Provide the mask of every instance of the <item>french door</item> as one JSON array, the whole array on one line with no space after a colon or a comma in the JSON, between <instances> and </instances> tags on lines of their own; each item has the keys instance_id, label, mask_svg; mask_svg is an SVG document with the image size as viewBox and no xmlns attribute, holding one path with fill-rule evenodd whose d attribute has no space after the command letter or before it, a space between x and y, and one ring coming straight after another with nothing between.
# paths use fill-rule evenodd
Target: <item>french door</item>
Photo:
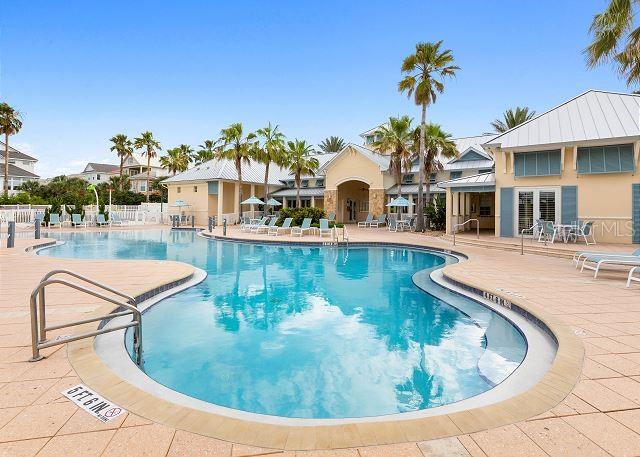
<instances>
[{"instance_id":1,"label":"french door","mask_svg":"<svg viewBox=\"0 0 640 457\"><path fill-rule=\"evenodd\" d=\"M540 220L546 221L559 222L560 218L560 193L558 188L519 188L517 192L516 206L515 211L516 214L515 223L518 235L525 229L529 229Z\"/></svg>"}]
</instances>

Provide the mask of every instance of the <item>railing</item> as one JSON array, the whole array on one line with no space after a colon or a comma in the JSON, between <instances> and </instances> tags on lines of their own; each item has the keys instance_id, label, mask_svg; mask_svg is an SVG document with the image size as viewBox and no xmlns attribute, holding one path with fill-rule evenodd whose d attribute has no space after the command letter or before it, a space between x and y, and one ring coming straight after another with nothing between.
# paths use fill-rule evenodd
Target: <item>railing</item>
<instances>
[{"instance_id":1,"label":"railing","mask_svg":"<svg viewBox=\"0 0 640 457\"><path fill-rule=\"evenodd\" d=\"M345 224L343 227L343 241L345 241L347 246L347 250L349 247L349 235Z\"/></svg>"},{"instance_id":2,"label":"railing","mask_svg":"<svg viewBox=\"0 0 640 457\"><path fill-rule=\"evenodd\" d=\"M526 228L521 230L521 255L524 255L524 236L525 232L531 232L533 238L535 234L533 230L540 226L537 223L530 227L531 228ZM545 246L546 244L546 239L545 241Z\"/></svg>"},{"instance_id":3,"label":"railing","mask_svg":"<svg viewBox=\"0 0 640 457\"><path fill-rule=\"evenodd\" d=\"M14 221L17 223L33 223L35 219L36 214L45 214L45 209L0 209L0 222L5 222Z\"/></svg>"},{"instance_id":4,"label":"railing","mask_svg":"<svg viewBox=\"0 0 640 457\"><path fill-rule=\"evenodd\" d=\"M52 270L43 277L31 294L30 301L32 348L32 358L29 360L34 362L45 358L40 355L40 350L49 347L135 326L134 333L134 344L135 358L138 365L142 365L142 321L141 314L135 305L135 299L129 295L69 270ZM46 302L45 287L52 284L60 284L117 305L126 310L113 312L103 316L85 319L63 324L47 326L46 321ZM47 340L47 332L60 329L127 315L133 315L134 320L129 323L68 336L60 336L52 340ZM53 277L60 274L68 275L125 299L126 301L116 299L97 291L67 280Z\"/></svg>"},{"instance_id":5,"label":"railing","mask_svg":"<svg viewBox=\"0 0 640 457\"><path fill-rule=\"evenodd\" d=\"M479 231L480 227L479 220L477 219L469 219L464 222L459 224L455 224L453 227L453 244L455 247L456 243L456 234L458 227L462 227L471 222L475 220L476 224L477 239L479 239Z\"/></svg>"}]
</instances>

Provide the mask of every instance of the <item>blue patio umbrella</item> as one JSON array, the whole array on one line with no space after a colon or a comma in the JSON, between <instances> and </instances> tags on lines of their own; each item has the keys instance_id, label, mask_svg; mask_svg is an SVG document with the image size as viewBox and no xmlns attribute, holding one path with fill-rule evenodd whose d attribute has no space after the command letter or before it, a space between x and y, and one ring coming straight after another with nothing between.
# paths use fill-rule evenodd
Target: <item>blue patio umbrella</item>
<instances>
[{"instance_id":1,"label":"blue patio umbrella","mask_svg":"<svg viewBox=\"0 0 640 457\"><path fill-rule=\"evenodd\" d=\"M402 197L397 197L387 204L386 206L391 207L404 207L415 206L415 204L408 201L406 198Z\"/></svg>"},{"instance_id":2,"label":"blue patio umbrella","mask_svg":"<svg viewBox=\"0 0 640 457\"><path fill-rule=\"evenodd\" d=\"M242 201L241 204L256 205L264 205L265 203L261 200L254 196L252 196L246 200Z\"/></svg>"}]
</instances>

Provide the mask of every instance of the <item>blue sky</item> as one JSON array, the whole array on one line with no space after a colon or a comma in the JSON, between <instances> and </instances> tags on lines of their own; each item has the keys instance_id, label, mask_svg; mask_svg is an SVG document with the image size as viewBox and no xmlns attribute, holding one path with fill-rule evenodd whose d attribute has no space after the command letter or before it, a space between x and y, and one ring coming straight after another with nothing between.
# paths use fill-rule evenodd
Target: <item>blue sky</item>
<instances>
[{"instance_id":1,"label":"blue sky","mask_svg":"<svg viewBox=\"0 0 640 457\"><path fill-rule=\"evenodd\" d=\"M166 149L184 143L196 146L232 122L241 121L251 130L271 122L279 124L287 136L305 139L315 144L331 134L356 142L359 134L392 115L407 114L419 119L419 109L396 90L401 62L418 41L443 40L462 69L427 115L457 137L490 131L489 123L507 108L522 104L541 112L590 88L627 91L625 84L609 66L588 71L581 50L589 43L588 28L592 16L606 6L606 0L516 2L512 1L293 1L177 2L173 1L97 2L78 1L4 0L0 16L0 97L24 113L24 129L13 140L17 146L41 159L37 170L44 176L80 171L87 161L116 161L109 150L109 138L118 132L134 136L147 129L152 131Z\"/></svg>"}]
</instances>

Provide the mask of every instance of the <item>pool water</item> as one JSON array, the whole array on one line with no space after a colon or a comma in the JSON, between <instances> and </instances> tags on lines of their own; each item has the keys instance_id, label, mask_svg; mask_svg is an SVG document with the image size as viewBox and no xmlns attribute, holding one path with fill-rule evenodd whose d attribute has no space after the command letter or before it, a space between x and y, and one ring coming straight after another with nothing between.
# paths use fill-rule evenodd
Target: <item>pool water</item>
<instances>
[{"instance_id":1,"label":"pool water","mask_svg":"<svg viewBox=\"0 0 640 457\"><path fill-rule=\"evenodd\" d=\"M178 392L221 406L268 415L301 418L351 418L407 412L448 404L483 393L511 374L526 354L526 342L518 330L501 316L465 298L433 285L433 296L415 286L411 276L420 270L439 268L455 260L450 257L424 251L391 247L299 247L288 245L264 245L206 240L188 231L115 231L100 233L52 233L66 243L40 251L39 255L93 259L166 259L187 262L209 273L203 282L162 301L145 311L143 319L144 372L156 381ZM442 299L474 308L474 319Z\"/></svg>"}]
</instances>

